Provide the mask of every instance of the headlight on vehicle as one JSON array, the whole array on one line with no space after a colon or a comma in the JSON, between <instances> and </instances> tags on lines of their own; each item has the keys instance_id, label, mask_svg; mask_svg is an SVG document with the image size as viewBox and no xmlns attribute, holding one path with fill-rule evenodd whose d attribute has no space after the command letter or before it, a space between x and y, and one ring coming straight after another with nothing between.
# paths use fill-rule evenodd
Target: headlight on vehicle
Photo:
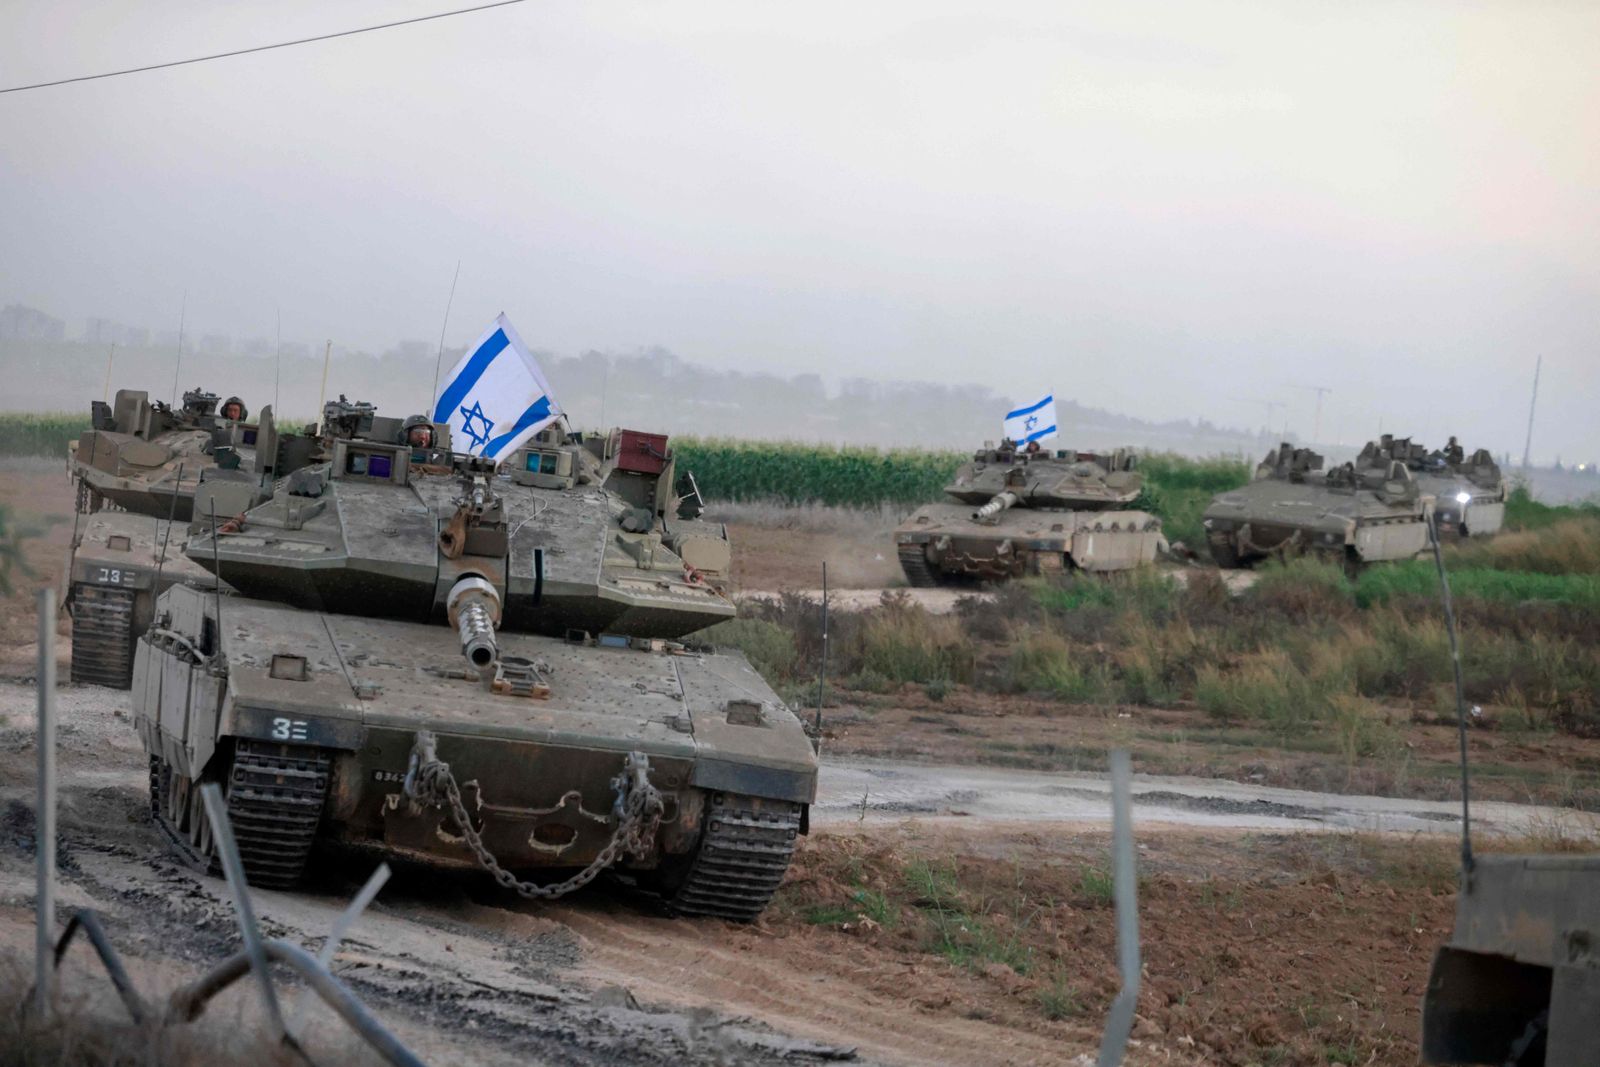
<instances>
[{"instance_id":1,"label":"headlight on vehicle","mask_svg":"<svg viewBox=\"0 0 1600 1067\"><path fill-rule=\"evenodd\" d=\"M1458 503L1464 505L1468 504L1471 499L1470 493L1464 491L1458 493L1455 498Z\"/></svg>"}]
</instances>

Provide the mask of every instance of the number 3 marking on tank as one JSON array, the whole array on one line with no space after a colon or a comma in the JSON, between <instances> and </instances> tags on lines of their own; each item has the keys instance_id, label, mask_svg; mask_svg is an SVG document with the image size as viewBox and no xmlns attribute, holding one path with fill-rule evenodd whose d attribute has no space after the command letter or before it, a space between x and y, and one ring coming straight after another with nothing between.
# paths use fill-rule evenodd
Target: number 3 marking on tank
<instances>
[{"instance_id":1,"label":"number 3 marking on tank","mask_svg":"<svg viewBox=\"0 0 1600 1067\"><path fill-rule=\"evenodd\" d=\"M304 741L308 739L307 721L301 720L293 720L286 718L279 717L272 719L272 726L271 735L273 740L294 741Z\"/></svg>"}]
</instances>

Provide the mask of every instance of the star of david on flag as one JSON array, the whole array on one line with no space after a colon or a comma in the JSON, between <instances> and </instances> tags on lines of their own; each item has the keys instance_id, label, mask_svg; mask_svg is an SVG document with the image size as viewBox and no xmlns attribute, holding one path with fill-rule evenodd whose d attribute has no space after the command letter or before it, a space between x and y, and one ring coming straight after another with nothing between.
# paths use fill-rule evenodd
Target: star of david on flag
<instances>
[{"instance_id":1,"label":"star of david on flag","mask_svg":"<svg viewBox=\"0 0 1600 1067\"><path fill-rule=\"evenodd\" d=\"M1057 420L1053 393L1038 401L1009 412L1004 419L1004 436L1019 444L1025 444L1032 441L1040 441L1057 436Z\"/></svg>"},{"instance_id":2,"label":"star of david on flag","mask_svg":"<svg viewBox=\"0 0 1600 1067\"><path fill-rule=\"evenodd\" d=\"M497 460L514 452L523 442L556 419L561 413L542 371L503 313L466 352L444 380L432 421L449 424L456 450Z\"/></svg>"}]
</instances>

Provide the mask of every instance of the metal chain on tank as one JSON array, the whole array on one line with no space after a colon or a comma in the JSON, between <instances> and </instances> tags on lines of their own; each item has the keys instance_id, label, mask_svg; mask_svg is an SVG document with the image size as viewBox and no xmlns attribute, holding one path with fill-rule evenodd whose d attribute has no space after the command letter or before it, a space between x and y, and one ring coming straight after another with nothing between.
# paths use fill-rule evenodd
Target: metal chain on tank
<instances>
[{"instance_id":1,"label":"metal chain on tank","mask_svg":"<svg viewBox=\"0 0 1600 1067\"><path fill-rule=\"evenodd\" d=\"M562 882L544 885L523 881L501 866L474 828L449 765L436 757L432 735L421 731L413 749L403 789L408 798L419 803L445 803L449 808L471 852L497 883L527 899L553 900L585 886L625 854L642 859L653 845L663 811L662 795L649 781L649 758L641 752L628 753L621 773L610 782L616 794L612 814L619 820L608 843L587 866Z\"/></svg>"}]
</instances>

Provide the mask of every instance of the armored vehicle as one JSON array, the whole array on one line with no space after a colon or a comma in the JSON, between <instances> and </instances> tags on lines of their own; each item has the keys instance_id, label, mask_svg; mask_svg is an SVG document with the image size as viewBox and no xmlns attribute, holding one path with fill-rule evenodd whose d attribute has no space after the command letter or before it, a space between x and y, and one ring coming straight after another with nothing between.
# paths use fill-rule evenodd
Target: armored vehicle
<instances>
[{"instance_id":1,"label":"armored vehicle","mask_svg":"<svg viewBox=\"0 0 1600 1067\"><path fill-rule=\"evenodd\" d=\"M1443 1064L1501 1064L1600 1067L1600 1041L1596 1041L1596 1019L1600 1017L1600 855L1478 855L1461 882L1453 937L1435 955L1423 1006L1422 1053L1424 1062Z\"/></svg>"},{"instance_id":2,"label":"armored vehicle","mask_svg":"<svg viewBox=\"0 0 1600 1067\"><path fill-rule=\"evenodd\" d=\"M150 402L146 391L118 390L113 406L97 401L92 404L91 425L69 448L69 469L77 487L77 511L88 515L109 504L125 511L188 523L193 513L193 491L203 468L234 470L252 465L258 426L244 421L248 413L237 397L230 397L226 405L238 418L229 420L217 414L218 395L197 389L184 393L182 406L175 410L160 401Z\"/></svg>"},{"instance_id":3,"label":"armored vehicle","mask_svg":"<svg viewBox=\"0 0 1600 1067\"><path fill-rule=\"evenodd\" d=\"M1023 450L1007 441L998 448L985 447L959 468L944 492L950 500L921 507L894 531L901 567L912 586L932 586L960 579L1002 580L1075 568L1090 571L1119 571L1151 562L1164 545L1159 519L1146 512L1127 508L1140 494L1144 482L1132 450L1119 449L1110 453Z\"/></svg>"},{"instance_id":4,"label":"armored vehicle","mask_svg":"<svg viewBox=\"0 0 1600 1067\"><path fill-rule=\"evenodd\" d=\"M1424 492L1404 462L1381 454L1375 449L1364 450L1358 460L1325 473L1321 454L1284 442L1259 464L1250 485L1217 494L1201 517L1212 556L1222 567L1239 567L1264 558L1312 554L1336 560L1352 569L1368 562L1412 558L1429 546L1428 521L1434 498Z\"/></svg>"},{"instance_id":5,"label":"armored vehicle","mask_svg":"<svg viewBox=\"0 0 1600 1067\"><path fill-rule=\"evenodd\" d=\"M144 391L118 391L114 407L95 403L92 428L75 441L68 462L77 487L78 517L69 551L66 607L72 618L71 680L126 689L130 684L134 640L151 621L156 597L174 583L202 580L209 588L215 582L182 554L190 520L205 520L213 511L225 521L261 499L276 477L313 461L323 448L315 432L279 435L269 405L258 423L245 423L248 412L236 396L221 405L233 419L219 417L217 395L191 389L178 411L148 400Z\"/></svg>"},{"instance_id":6,"label":"armored vehicle","mask_svg":"<svg viewBox=\"0 0 1600 1067\"><path fill-rule=\"evenodd\" d=\"M1445 447L1431 452L1410 440L1384 435L1378 442L1370 443L1365 447L1380 458L1385 456L1404 461L1425 493L1436 497L1435 518L1442 535L1485 538L1498 533L1504 522L1507 486L1500 469L1487 449L1479 449L1468 457L1453 435Z\"/></svg>"},{"instance_id":7,"label":"armored vehicle","mask_svg":"<svg viewBox=\"0 0 1600 1067\"><path fill-rule=\"evenodd\" d=\"M717 537L686 518L665 438L622 431L586 439L549 430L515 455L506 478L475 457L417 452L412 444L335 440L328 465L293 472L265 502L216 534L199 527L186 546L192 561L219 572L241 595L219 596L181 585L166 592L136 654L135 721L152 760L153 801L160 826L191 861L213 862L196 784L222 782L250 880L261 885L292 885L316 843L371 849L445 866L484 866L503 885L531 897L560 895L614 866L655 891L676 911L748 921L761 911L782 878L816 792L817 756L798 719L739 655L692 651L672 638L733 614L732 605L686 559L698 553L714 564Z\"/></svg>"}]
</instances>

